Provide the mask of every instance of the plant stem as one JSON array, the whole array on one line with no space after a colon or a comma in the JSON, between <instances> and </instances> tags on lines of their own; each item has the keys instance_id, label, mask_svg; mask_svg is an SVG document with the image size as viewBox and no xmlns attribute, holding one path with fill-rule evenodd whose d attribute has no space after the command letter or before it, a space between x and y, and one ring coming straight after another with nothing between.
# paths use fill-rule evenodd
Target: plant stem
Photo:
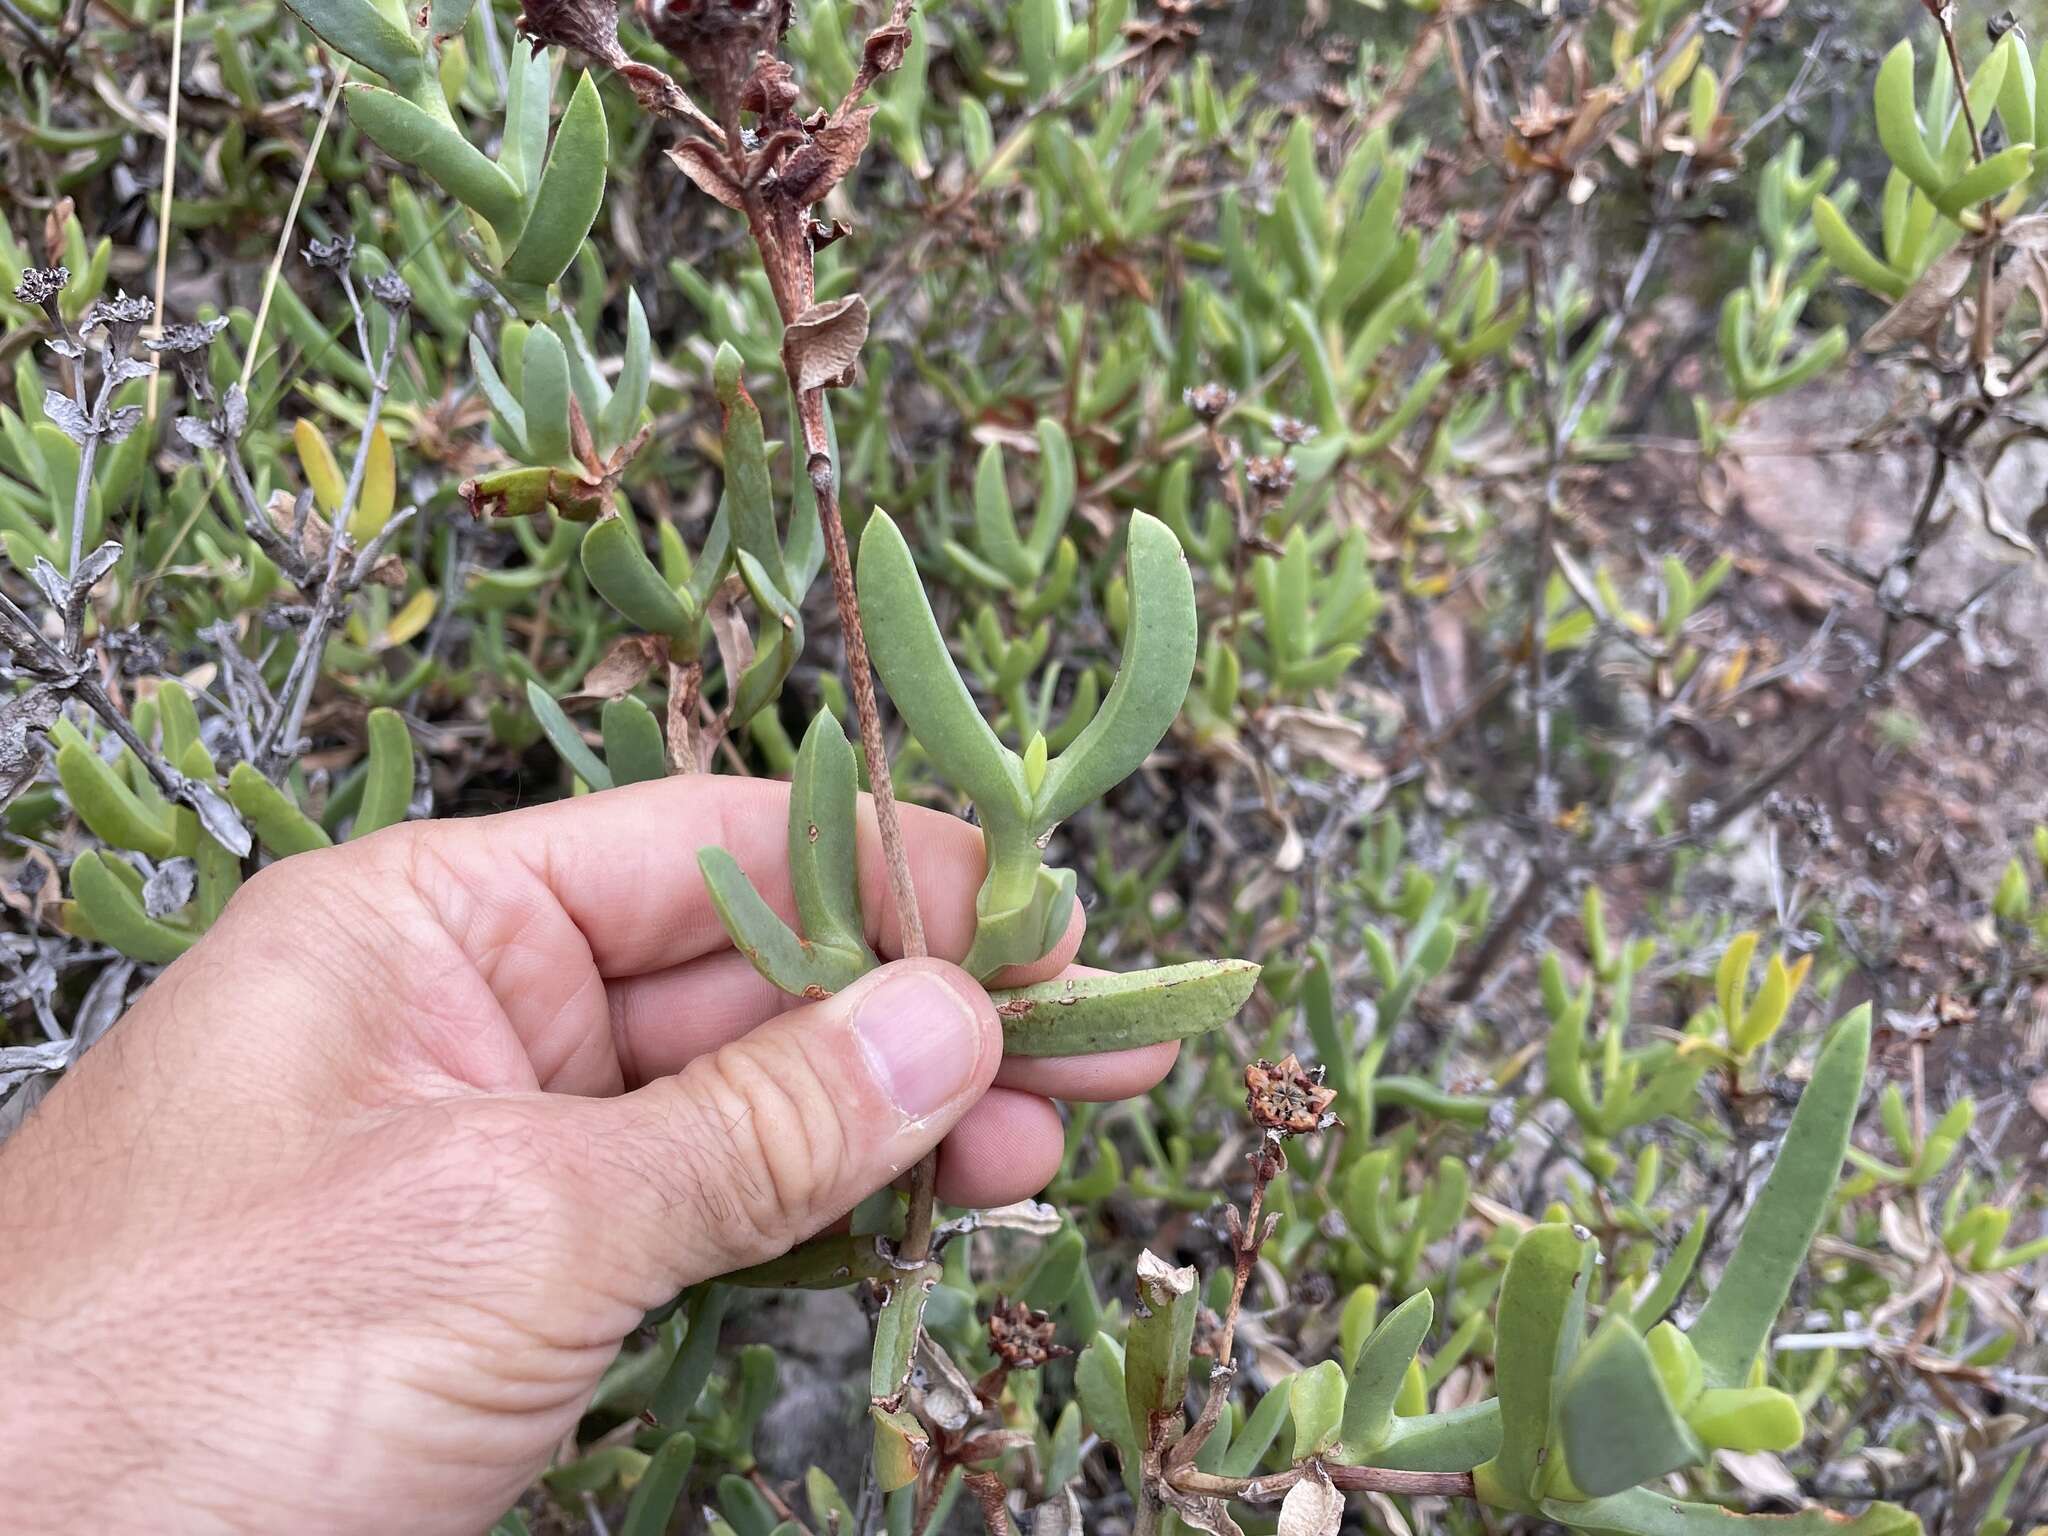
<instances>
[{"instance_id":1,"label":"plant stem","mask_svg":"<svg viewBox=\"0 0 2048 1536\"><path fill-rule=\"evenodd\" d=\"M851 560L839 506L825 423L822 390L812 390L799 395L799 412L810 474L831 568L834 592L846 648L848 668L884 856L901 930L902 957L924 957L928 950L908 863L870 663L854 587Z\"/></svg>"},{"instance_id":2,"label":"plant stem","mask_svg":"<svg viewBox=\"0 0 2048 1536\"><path fill-rule=\"evenodd\" d=\"M1429 1473L1367 1467L1324 1465L1323 1472L1334 1486L1347 1492L1376 1492L1393 1495L1475 1497L1473 1478L1469 1473ZM1279 1499L1305 1475L1307 1463L1276 1474L1247 1478L1232 1478L1188 1468L1174 1472L1170 1477L1175 1489L1191 1495L1227 1498L1249 1503L1272 1502Z\"/></svg>"},{"instance_id":3,"label":"plant stem","mask_svg":"<svg viewBox=\"0 0 2048 1536\"><path fill-rule=\"evenodd\" d=\"M393 312L386 344L376 364L366 408L365 421L344 492L330 522L326 567L307 632L287 678L284 691L285 707L265 734L259 768L273 774L286 757L295 755L303 723L318 677L327 634L355 583L353 569L348 580L342 577L342 556L348 528L365 482L370 447L388 388L402 330L401 318ZM345 271L339 275L354 312L356 329L366 364L370 361L369 324L351 280Z\"/></svg>"},{"instance_id":4,"label":"plant stem","mask_svg":"<svg viewBox=\"0 0 2048 1536\"><path fill-rule=\"evenodd\" d=\"M1006 1489L1000 1478L991 1472L968 1470L963 1475L963 1482L979 1503L987 1529L991 1536L1014 1536L1014 1527L1009 1517L1006 1500Z\"/></svg>"}]
</instances>

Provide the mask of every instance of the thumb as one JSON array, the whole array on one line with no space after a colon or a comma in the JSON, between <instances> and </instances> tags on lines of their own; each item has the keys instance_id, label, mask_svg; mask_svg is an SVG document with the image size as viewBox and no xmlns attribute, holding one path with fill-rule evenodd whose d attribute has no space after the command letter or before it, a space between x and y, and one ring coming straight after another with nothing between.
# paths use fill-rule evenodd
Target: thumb
<instances>
[{"instance_id":1,"label":"thumb","mask_svg":"<svg viewBox=\"0 0 2048 1536\"><path fill-rule=\"evenodd\" d=\"M590 1144L598 1150L600 1188L590 1208L626 1246L632 1267L661 1300L684 1285L777 1256L832 1223L928 1153L990 1085L1003 1054L1000 1022L989 994L965 971L937 959L915 959L883 966L836 995L789 1011L668 1077L616 1099L583 1102L599 1120Z\"/></svg>"}]
</instances>

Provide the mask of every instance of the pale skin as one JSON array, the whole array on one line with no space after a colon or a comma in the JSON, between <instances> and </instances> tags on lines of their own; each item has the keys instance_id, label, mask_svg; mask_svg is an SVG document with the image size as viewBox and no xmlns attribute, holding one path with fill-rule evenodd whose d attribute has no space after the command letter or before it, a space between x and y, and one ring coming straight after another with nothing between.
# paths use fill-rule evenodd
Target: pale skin
<instances>
[{"instance_id":1,"label":"pale skin","mask_svg":"<svg viewBox=\"0 0 2048 1536\"><path fill-rule=\"evenodd\" d=\"M0 1148L0 1438L13 1529L119 1533L476 1533L506 1508L570 1435L601 1373L645 1312L694 1282L772 1257L829 1225L936 1145L943 1201L990 1206L1031 1196L1057 1171L1063 1136L1052 1098L1114 1099L1144 1091L1171 1066L1173 1047L1073 1060L1004 1059L994 1007L968 975L943 959L894 961L834 998L792 1007L731 948L697 876L695 849L725 845L785 918L792 912L784 853L786 788L761 781L693 776L478 820L410 825L272 867L247 884L206 938L166 972ZM933 955L965 954L982 864L979 834L951 817L907 808L905 834ZM880 853L865 804L860 876L877 952L896 952ZM1051 956L1000 981L1042 980L1067 968L1081 938L1079 920Z\"/></svg>"}]
</instances>

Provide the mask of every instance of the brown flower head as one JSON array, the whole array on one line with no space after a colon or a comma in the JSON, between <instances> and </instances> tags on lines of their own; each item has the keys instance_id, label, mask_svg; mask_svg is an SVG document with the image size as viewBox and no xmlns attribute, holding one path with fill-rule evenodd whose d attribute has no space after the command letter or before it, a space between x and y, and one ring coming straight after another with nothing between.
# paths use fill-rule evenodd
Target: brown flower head
<instances>
[{"instance_id":1,"label":"brown flower head","mask_svg":"<svg viewBox=\"0 0 2048 1536\"><path fill-rule=\"evenodd\" d=\"M413 295L409 286L397 273L385 273L370 279L367 289L376 301L394 314L402 313L411 306Z\"/></svg>"},{"instance_id":2,"label":"brown flower head","mask_svg":"<svg viewBox=\"0 0 2048 1536\"><path fill-rule=\"evenodd\" d=\"M1026 1303L999 1298L988 1320L989 1345L1003 1366L1011 1370L1034 1369L1052 1360L1070 1355L1071 1350L1054 1342L1055 1326L1048 1314L1032 1309Z\"/></svg>"},{"instance_id":3,"label":"brown flower head","mask_svg":"<svg viewBox=\"0 0 2048 1536\"><path fill-rule=\"evenodd\" d=\"M1293 486L1295 479L1295 468L1291 459L1284 455L1250 456L1245 463L1245 477L1255 491L1265 496L1275 497L1284 496Z\"/></svg>"},{"instance_id":4,"label":"brown flower head","mask_svg":"<svg viewBox=\"0 0 2048 1536\"><path fill-rule=\"evenodd\" d=\"M617 70L630 62L617 38L617 0L527 0L515 24L521 33L536 43L563 46Z\"/></svg>"},{"instance_id":5,"label":"brown flower head","mask_svg":"<svg viewBox=\"0 0 2048 1536\"><path fill-rule=\"evenodd\" d=\"M1337 1097L1335 1090L1323 1086L1323 1068L1306 1069L1292 1052L1276 1064L1262 1059L1246 1067L1247 1108L1256 1124L1281 1136L1297 1136L1319 1131L1336 1122L1330 1107Z\"/></svg>"},{"instance_id":6,"label":"brown flower head","mask_svg":"<svg viewBox=\"0 0 2048 1536\"><path fill-rule=\"evenodd\" d=\"M338 273L346 272L352 264L355 252L354 236L341 235L330 239L311 239L303 249L303 258L310 266Z\"/></svg>"},{"instance_id":7,"label":"brown flower head","mask_svg":"<svg viewBox=\"0 0 2048 1536\"><path fill-rule=\"evenodd\" d=\"M207 357L214 340L228 324L228 317L222 316L210 321L186 323L170 327L159 336L144 339L144 346L162 357L170 358L178 369L190 394L199 399L210 399L212 392L207 373Z\"/></svg>"},{"instance_id":8,"label":"brown flower head","mask_svg":"<svg viewBox=\"0 0 2048 1536\"><path fill-rule=\"evenodd\" d=\"M58 296L70 280L69 269L61 265L50 268L27 268L13 291L16 300L25 305L46 308L53 306Z\"/></svg>"},{"instance_id":9,"label":"brown flower head","mask_svg":"<svg viewBox=\"0 0 2048 1536\"><path fill-rule=\"evenodd\" d=\"M1281 442L1291 446L1301 446L1314 440L1318 435L1318 429L1312 424L1291 416L1283 416L1276 420L1273 427L1274 434Z\"/></svg>"},{"instance_id":10,"label":"brown flower head","mask_svg":"<svg viewBox=\"0 0 2048 1536\"><path fill-rule=\"evenodd\" d=\"M1184 401L1199 420L1208 423L1218 420L1236 400L1235 392L1220 382L1212 381L1184 390Z\"/></svg>"},{"instance_id":11,"label":"brown flower head","mask_svg":"<svg viewBox=\"0 0 2048 1536\"><path fill-rule=\"evenodd\" d=\"M81 318L79 329L82 334L103 329L105 351L115 358L125 358L130 354L141 331L155 318L155 305L150 298L131 296L121 291L114 298L95 300Z\"/></svg>"},{"instance_id":12,"label":"brown flower head","mask_svg":"<svg viewBox=\"0 0 2048 1536\"><path fill-rule=\"evenodd\" d=\"M753 72L757 54L774 50L787 30L791 13L789 0L635 0L640 18L653 38L683 62L698 85L715 105L714 117L722 121L740 106L741 96Z\"/></svg>"}]
</instances>

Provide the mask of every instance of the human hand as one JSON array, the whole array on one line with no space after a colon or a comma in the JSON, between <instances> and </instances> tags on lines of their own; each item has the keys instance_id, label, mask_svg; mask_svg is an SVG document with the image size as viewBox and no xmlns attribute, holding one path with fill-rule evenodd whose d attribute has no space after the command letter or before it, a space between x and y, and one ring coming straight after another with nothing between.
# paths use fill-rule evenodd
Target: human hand
<instances>
[{"instance_id":1,"label":"human hand","mask_svg":"<svg viewBox=\"0 0 2048 1536\"><path fill-rule=\"evenodd\" d=\"M570 1431L623 1336L684 1286L776 1255L830 1223L937 1145L941 1199L990 1206L1030 1196L1057 1171L1063 1134L1049 1096L1106 1100L1144 1091L1173 1061L1173 1046L1070 1061L1003 1059L995 1008L968 974L938 959L890 963L835 997L793 1008L728 943L696 871L699 846L724 845L787 918L786 787L758 780L689 776L479 820L413 824L266 869L0 1148L0 1433L19 1529L111 1532L476 1533L502 1513ZM965 954L983 862L979 834L954 818L906 807L904 832L934 953ZM871 811L862 804L862 909L889 908ZM1060 947L1016 983L1059 974L1079 946L1079 918ZM893 915L868 936L882 955L897 953Z\"/></svg>"}]
</instances>

